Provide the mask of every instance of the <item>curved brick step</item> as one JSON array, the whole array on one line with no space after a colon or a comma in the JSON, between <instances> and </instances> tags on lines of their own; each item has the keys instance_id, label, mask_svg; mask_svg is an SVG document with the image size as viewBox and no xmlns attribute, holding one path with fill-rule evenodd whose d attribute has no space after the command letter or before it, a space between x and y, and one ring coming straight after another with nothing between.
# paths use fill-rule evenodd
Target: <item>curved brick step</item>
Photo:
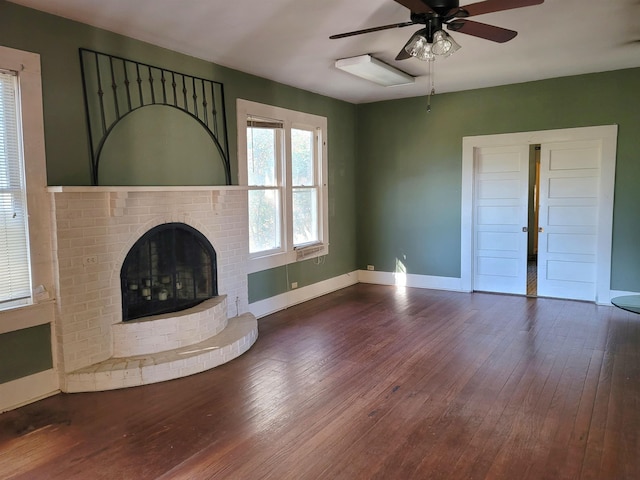
<instances>
[{"instance_id":1,"label":"curved brick step","mask_svg":"<svg viewBox=\"0 0 640 480\"><path fill-rule=\"evenodd\" d=\"M133 321L122 322L112 325L113 343L113 357L129 357L152 354L166 350L175 349L202 342L209 338L222 332L227 325L227 295L220 295L207 300L194 307L182 311L156 315Z\"/></svg>"},{"instance_id":2,"label":"curved brick step","mask_svg":"<svg viewBox=\"0 0 640 480\"><path fill-rule=\"evenodd\" d=\"M186 376L204 371L225 363L237 357L248 350L257 339L257 320L252 314L248 313L229 319L227 327L217 335L199 343L158 353L119 358L111 358L99 363L77 370L66 375L65 382L62 390L68 393L110 390L160 382Z\"/></svg>"}]
</instances>

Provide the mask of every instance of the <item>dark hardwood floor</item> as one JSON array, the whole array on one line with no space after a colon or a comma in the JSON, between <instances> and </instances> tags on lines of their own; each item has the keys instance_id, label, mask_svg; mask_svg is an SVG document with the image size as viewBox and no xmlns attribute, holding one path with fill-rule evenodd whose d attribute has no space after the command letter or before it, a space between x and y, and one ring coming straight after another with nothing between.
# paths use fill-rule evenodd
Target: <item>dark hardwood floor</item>
<instances>
[{"instance_id":1,"label":"dark hardwood floor","mask_svg":"<svg viewBox=\"0 0 640 480\"><path fill-rule=\"evenodd\" d=\"M259 320L259 339L248 353L222 367L187 378L128 390L56 396L0 415L0 479L467 479L640 479L640 315L580 302L484 294L467 294L360 284Z\"/></svg>"}]
</instances>

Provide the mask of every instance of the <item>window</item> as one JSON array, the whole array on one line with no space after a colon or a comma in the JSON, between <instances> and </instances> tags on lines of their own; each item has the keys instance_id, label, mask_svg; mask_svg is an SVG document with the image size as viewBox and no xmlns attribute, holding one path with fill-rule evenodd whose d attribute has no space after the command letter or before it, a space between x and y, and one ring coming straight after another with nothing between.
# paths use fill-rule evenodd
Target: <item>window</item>
<instances>
[{"instance_id":1,"label":"window","mask_svg":"<svg viewBox=\"0 0 640 480\"><path fill-rule=\"evenodd\" d=\"M282 239L283 235L281 216L283 200L282 156L283 142L283 124L277 121L255 117L249 117L246 128L247 162L247 182L251 187L249 194L249 241L251 254L262 254L281 252L283 245Z\"/></svg>"},{"instance_id":2,"label":"window","mask_svg":"<svg viewBox=\"0 0 640 480\"><path fill-rule=\"evenodd\" d=\"M36 320L18 313L15 307L23 307L48 300L53 289L53 262L51 244L51 210L47 190L42 101L42 92L39 55L0 46L0 287L0 332L23 328L27 317L30 327ZM40 315L36 321L43 323L50 321L48 315Z\"/></svg>"},{"instance_id":3,"label":"window","mask_svg":"<svg viewBox=\"0 0 640 480\"><path fill-rule=\"evenodd\" d=\"M26 204L26 191L20 134L17 73L0 70L0 267L2 274L0 278L0 308L6 308L30 302L31 291Z\"/></svg>"},{"instance_id":4,"label":"window","mask_svg":"<svg viewBox=\"0 0 640 480\"><path fill-rule=\"evenodd\" d=\"M318 213L318 202L319 186L317 182L317 172L315 155L316 149L313 130L295 129L291 129L292 211L293 243L296 247L319 242Z\"/></svg>"},{"instance_id":5,"label":"window","mask_svg":"<svg viewBox=\"0 0 640 480\"><path fill-rule=\"evenodd\" d=\"M240 183L248 186L249 218L250 271L257 271L328 253L327 175L326 118L238 99L238 149L240 161Z\"/></svg>"}]
</instances>

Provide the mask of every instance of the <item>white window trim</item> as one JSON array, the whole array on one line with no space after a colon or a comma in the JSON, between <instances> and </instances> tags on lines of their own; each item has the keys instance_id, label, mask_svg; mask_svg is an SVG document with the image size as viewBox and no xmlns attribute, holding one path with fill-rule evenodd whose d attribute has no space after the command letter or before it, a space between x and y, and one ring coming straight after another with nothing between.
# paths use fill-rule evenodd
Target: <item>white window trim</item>
<instances>
[{"instance_id":1,"label":"white window trim","mask_svg":"<svg viewBox=\"0 0 640 480\"><path fill-rule=\"evenodd\" d=\"M317 129L319 139L318 150L320 157L320 168L318 173L319 195L319 216L320 220L319 231L320 242L294 248L293 243L293 235L289 212L292 200L290 147L285 147L285 179L282 211L282 226L284 230L282 252L269 252L263 255L251 255L249 259L248 271L251 273L329 254L328 185L328 173L327 118L320 116L263 104L242 99L237 99L237 119L239 182L241 186L248 186L247 157L247 117L254 116L282 120L284 124L285 145L290 145L290 134L291 128Z\"/></svg>"},{"instance_id":2,"label":"white window trim","mask_svg":"<svg viewBox=\"0 0 640 480\"><path fill-rule=\"evenodd\" d=\"M18 72L19 84L19 99L21 112L23 149L27 200L29 243L31 261L32 297L28 304L0 311L0 332L4 333L32 326L34 322L23 315L21 311L36 307L40 303L51 300L54 290L54 280L51 235L51 209L47 187L41 79L40 55L0 46L0 68ZM43 314L37 324L51 323L52 318Z\"/></svg>"}]
</instances>

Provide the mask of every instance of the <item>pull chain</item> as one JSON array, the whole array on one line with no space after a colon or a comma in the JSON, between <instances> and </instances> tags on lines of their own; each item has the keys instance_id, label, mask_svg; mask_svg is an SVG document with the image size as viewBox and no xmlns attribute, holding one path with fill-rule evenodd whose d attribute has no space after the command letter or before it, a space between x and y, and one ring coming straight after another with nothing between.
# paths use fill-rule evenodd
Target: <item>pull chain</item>
<instances>
[{"instance_id":1,"label":"pull chain","mask_svg":"<svg viewBox=\"0 0 640 480\"><path fill-rule=\"evenodd\" d=\"M431 98L435 93L435 81L434 77L435 73L435 64L434 66L435 61L433 59L428 61L429 69L430 89L428 95L427 112L431 112Z\"/></svg>"}]
</instances>

